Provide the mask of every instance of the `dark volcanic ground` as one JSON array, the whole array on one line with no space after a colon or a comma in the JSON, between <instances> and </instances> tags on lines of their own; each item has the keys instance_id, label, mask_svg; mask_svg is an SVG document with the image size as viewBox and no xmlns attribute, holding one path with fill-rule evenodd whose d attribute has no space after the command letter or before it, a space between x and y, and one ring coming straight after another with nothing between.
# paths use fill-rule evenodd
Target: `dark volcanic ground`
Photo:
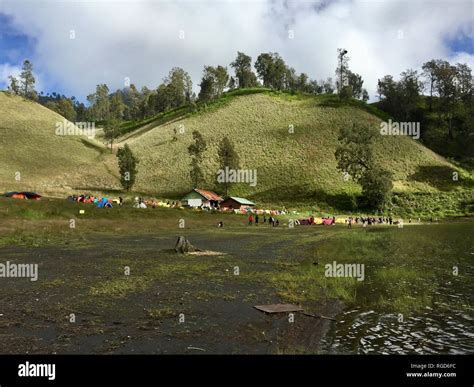
<instances>
[{"instance_id":1,"label":"dark volcanic ground","mask_svg":"<svg viewBox=\"0 0 474 387\"><path fill-rule=\"evenodd\" d=\"M36 247L0 247L0 262L39 263L39 279L35 282L22 278L0 278L0 352L4 354L46 353L77 354L111 354L138 353L142 354L203 353L217 354L319 353L321 339L333 322L314 318L295 313L295 321L290 324L288 314L267 315L253 308L254 305L281 302L274 284L267 280L275 272L286 269L284 265L297 265L302 259L298 248L288 241L289 236L276 230L267 229L253 235L224 232L196 232L185 234L196 247L223 253L211 256L181 256L172 251L176 238L176 234L130 236L96 235L55 245ZM313 312L332 317L342 310L342 305L334 301L317 301L302 305ZM125 277L124 266L130 267L130 275ZM237 266L240 275L233 275ZM70 321L73 313L76 321Z\"/></svg>"}]
</instances>

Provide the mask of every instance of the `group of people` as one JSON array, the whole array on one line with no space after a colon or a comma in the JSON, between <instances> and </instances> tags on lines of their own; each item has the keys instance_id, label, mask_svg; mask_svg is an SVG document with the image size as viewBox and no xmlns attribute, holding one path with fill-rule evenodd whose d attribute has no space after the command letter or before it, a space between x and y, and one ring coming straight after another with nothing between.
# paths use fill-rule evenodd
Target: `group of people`
<instances>
[{"instance_id":1,"label":"group of people","mask_svg":"<svg viewBox=\"0 0 474 387\"><path fill-rule=\"evenodd\" d=\"M395 220L390 216L387 217L383 216L377 217L379 218L373 217L349 217L344 221L348 226L348 228L352 228L352 224L357 224L361 223L364 226L370 226L376 224L380 224L399 225L404 222L401 220ZM411 224L413 219L409 218L408 223ZM418 223L420 223L422 219L418 218Z\"/></svg>"},{"instance_id":2,"label":"group of people","mask_svg":"<svg viewBox=\"0 0 474 387\"><path fill-rule=\"evenodd\" d=\"M266 213L263 217L263 224L267 224L267 220L269 226L275 227L279 226L280 223L278 219L277 219L271 215L267 218ZM257 212L256 214L250 213L248 217L248 225L251 226L254 224L258 226L260 218L259 219L259 215Z\"/></svg>"},{"instance_id":3,"label":"group of people","mask_svg":"<svg viewBox=\"0 0 474 387\"><path fill-rule=\"evenodd\" d=\"M398 224L398 221L393 221L393 217L386 217L382 216L377 218L373 217L350 217L345 220L345 221L348 225L349 228L351 228L353 223L359 224L360 223L363 225L384 224Z\"/></svg>"}]
</instances>

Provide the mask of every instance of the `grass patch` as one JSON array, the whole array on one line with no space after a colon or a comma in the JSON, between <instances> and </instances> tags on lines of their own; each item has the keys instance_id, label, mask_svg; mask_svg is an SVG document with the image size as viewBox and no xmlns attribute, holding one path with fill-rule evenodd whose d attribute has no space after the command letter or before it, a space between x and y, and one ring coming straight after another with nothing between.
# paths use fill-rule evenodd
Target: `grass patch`
<instances>
[{"instance_id":1,"label":"grass patch","mask_svg":"<svg viewBox=\"0 0 474 387\"><path fill-rule=\"evenodd\" d=\"M155 308L147 309L146 313L149 318L155 320L159 320L174 317L176 316L176 311L168 307L164 307L162 308Z\"/></svg>"},{"instance_id":2,"label":"grass patch","mask_svg":"<svg viewBox=\"0 0 474 387\"><path fill-rule=\"evenodd\" d=\"M150 278L142 276L124 276L124 278L120 278L107 281L94 286L90 290L90 295L94 296L116 298L124 298L131 293L141 292L146 290L151 282Z\"/></svg>"}]
</instances>

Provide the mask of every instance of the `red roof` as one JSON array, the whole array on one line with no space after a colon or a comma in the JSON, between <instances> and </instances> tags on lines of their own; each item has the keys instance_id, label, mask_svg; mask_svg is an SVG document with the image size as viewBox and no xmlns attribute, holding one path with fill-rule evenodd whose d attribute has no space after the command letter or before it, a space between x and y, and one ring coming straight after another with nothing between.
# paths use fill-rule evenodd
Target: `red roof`
<instances>
[{"instance_id":1,"label":"red roof","mask_svg":"<svg viewBox=\"0 0 474 387\"><path fill-rule=\"evenodd\" d=\"M195 191L208 200L217 201L221 201L224 199L215 193L214 192L200 189L194 189L194 191Z\"/></svg>"}]
</instances>

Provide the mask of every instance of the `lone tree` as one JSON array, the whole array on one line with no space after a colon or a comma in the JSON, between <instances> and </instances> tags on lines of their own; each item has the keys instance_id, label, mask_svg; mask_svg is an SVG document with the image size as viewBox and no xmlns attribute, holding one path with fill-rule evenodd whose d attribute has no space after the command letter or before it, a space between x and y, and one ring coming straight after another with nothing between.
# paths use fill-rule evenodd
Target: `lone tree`
<instances>
[{"instance_id":1,"label":"lone tree","mask_svg":"<svg viewBox=\"0 0 474 387\"><path fill-rule=\"evenodd\" d=\"M430 94L429 103L429 109L431 113L433 106L433 95L436 91L436 83L437 79L436 78L438 66L438 62L434 59L426 62L422 65L422 69L423 73L421 74L425 77L429 90Z\"/></svg>"},{"instance_id":2,"label":"lone tree","mask_svg":"<svg viewBox=\"0 0 474 387\"><path fill-rule=\"evenodd\" d=\"M336 83L338 94L342 98L344 91L344 87L347 86L348 80L348 63L349 59L346 55L348 51L342 48L337 48L338 56L338 65L336 69Z\"/></svg>"},{"instance_id":3,"label":"lone tree","mask_svg":"<svg viewBox=\"0 0 474 387\"><path fill-rule=\"evenodd\" d=\"M18 95L20 94L20 88L19 84L18 79L10 75L8 78L10 82L8 89L11 94Z\"/></svg>"},{"instance_id":4,"label":"lone tree","mask_svg":"<svg viewBox=\"0 0 474 387\"><path fill-rule=\"evenodd\" d=\"M25 60L23 64L22 71L20 74L20 85L21 93L25 98L30 99L37 99L37 94L34 88L35 83L35 79L33 73L33 65L29 60Z\"/></svg>"},{"instance_id":5,"label":"lone tree","mask_svg":"<svg viewBox=\"0 0 474 387\"><path fill-rule=\"evenodd\" d=\"M120 175L120 181L123 188L128 191L132 188L135 182L137 171L137 165L139 164L139 160L134 156L131 150L127 144L125 146L119 149L117 153L118 162Z\"/></svg>"},{"instance_id":6,"label":"lone tree","mask_svg":"<svg viewBox=\"0 0 474 387\"><path fill-rule=\"evenodd\" d=\"M338 50L338 65L336 69L336 84L339 96L341 100L348 100L352 98L361 99L365 101L369 99L367 90L363 88L363 80L361 75L352 72L349 68L349 58L347 55L348 51L340 47Z\"/></svg>"},{"instance_id":7,"label":"lone tree","mask_svg":"<svg viewBox=\"0 0 474 387\"><path fill-rule=\"evenodd\" d=\"M367 127L355 125L351 128L343 127L340 132L339 139L340 144L336 150L335 156L338 163L337 168L342 171L348 174L358 183L362 186L362 193L368 207L381 209L388 200L393 186L391 173L378 166L374 159L374 141L378 133L374 127Z\"/></svg>"},{"instance_id":8,"label":"lone tree","mask_svg":"<svg viewBox=\"0 0 474 387\"><path fill-rule=\"evenodd\" d=\"M203 180L204 175L201 167L201 163L203 158L203 154L207 146L206 142L199 131L196 130L192 132L194 142L188 147L188 152L192 158L191 165L190 176L193 183L194 188L198 187L199 182Z\"/></svg>"},{"instance_id":9,"label":"lone tree","mask_svg":"<svg viewBox=\"0 0 474 387\"><path fill-rule=\"evenodd\" d=\"M107 121L103 128L104 132L104 139L110 144L110 148L111 154L113 151L113 143L115 139L119 137L120 133L119 127L121 122L117 119L112 119L108 121Z\"/></svg>"},{"instance_id":10,"label":"lone tree","mask_svg":"<svg viewBox=\"0 0 474 387\"><path fill-rule=\"evenodd\" d=\"M219 144L218 153L219 169L224 172L226 168L235 170L239 168L239 157L233 146L232 142L227 138L229 137L224 137ZM217 184L223 186L225 196L228 196L228 192L230 187L232 183L224 179L225 180L220 182L218 178ZM221 174L225 176L225 172Z\"/></svg>"}]
</instances>

